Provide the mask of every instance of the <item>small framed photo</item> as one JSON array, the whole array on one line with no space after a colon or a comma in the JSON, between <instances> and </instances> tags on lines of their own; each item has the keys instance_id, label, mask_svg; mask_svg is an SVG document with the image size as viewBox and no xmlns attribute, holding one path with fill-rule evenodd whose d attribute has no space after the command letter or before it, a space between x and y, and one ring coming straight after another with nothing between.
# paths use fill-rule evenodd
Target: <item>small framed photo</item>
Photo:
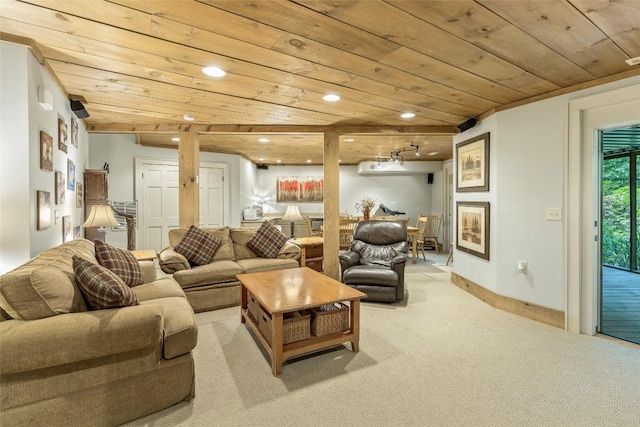
<instances>
[{"instance_id":1,"label":"small framed photo","mask_svg":"<svg viewBox=\"0 0 640 427\"><path fill-rule=\"evenodd\" d=\"M76 185L76 208L82 208L83 206L83 202L82 183L78 182L74 185Z\"/></svg>"},{"instance_id":2,"label":"small framed photo","mask_svg":"<svg viewBox=\"0 0 640 427\"><path fill-rule=\"evenodd\" d=\"M76 148L78 148L78 122L76 118L72 116L71 121L71 144Z\"/></svg>"},{"instance_id":3,"label":"small framed photo","mask_svg":"<svg viewBox=\"0 0 640 427\"><path fill-rule=\"evenodd\" d=\"M51 224L51 209L50 192L37 190L37 230L41 230L48 229Z\"/></svg>"},{"instance_id":4,"label":"small framed photo","mask_svg":"<svg viewBox=\"0 0 640 427\"><path fill-rule=\"evenodd\" d=\"M60 117L58 119L58 148L62 151L66 153L67 153L67 125L64 119Z\"/></svg>"},{"instance_id":5,"label":"small framed photo","mask_svg":"<svg viewBox=\"0 0 640 427\"><path fill-rule=\"evenodd\" d=\"M47 171L53 171L53 142L52 137L45 132L40 130L40 169Z\"/></svg>"},{"instance_id":6,"label":"small framed photo","mask_svg":"<svg viewBox=\"0 0 640 427\"><path fill-rule=\"evenodd\" d=\"M456 192L476 192L489 191L489 152L490 134L487 132L456 145Z\"/></svg>"},{"instance_id":7,"label":"small framed photo","mask_svg":"<svg viewBox=\"0 0 640 427\"><path fill-rule=\"evenodd\" d=\"M60 171L55 171L55 204L60 205L65 203L66 185L65 174Z\"/></svg>"},{"instance_id":8,"label":"small framed photo","mask_svg":"<svg viewBox=\"0 0 640 427\"><path fill-rule=\"evenodd\" d=\"M70 241L74 239L74 234L73 230L71 226L71 217L72 216L68 215L62 217L62 225L63 239L63 243Z\"/></svg>"},{"instance_id":9,"label":"small framed photo","mask_svg":"<svg viewBox=\"0 0 640 427\"><path fill-rule=\"evenodd\" d=\"M67 188L72 191L76 190L75 189L75 165L72 160L68 159L67 160L67 180L68 186Z\"/></svg>"},{"instance_id":10,"label":"small framed photo","mask_svg":"<svg viewBox=\"0 0 640 427\"><path fill-rule=\"evenodd\" d=\"M489 242L490 206L489 202L457 202L456 217L456 249L470 254L489 261L489 251L490 247Z\"/></svg>"}]
</instances>

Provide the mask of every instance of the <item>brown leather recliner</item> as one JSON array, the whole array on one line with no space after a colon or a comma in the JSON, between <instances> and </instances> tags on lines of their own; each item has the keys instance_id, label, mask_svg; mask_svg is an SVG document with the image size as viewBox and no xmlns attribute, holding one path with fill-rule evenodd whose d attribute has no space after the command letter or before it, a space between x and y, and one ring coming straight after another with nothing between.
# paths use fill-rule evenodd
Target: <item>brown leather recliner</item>
<instances>
[{"instance_id":1,"label":"brown leather recliner","mask_svg":"<svg viewBox=\"0 0 640 427\"><path fill-rule=\"evenodd\" d=\"M404 272L408 249L406 224L402 222L381 220L360 221L356 225L350 250L343 252L339 255L341 267L342 282L367 294L366 301L395 302L404 300Z\"/></svg>"}]
</instances>

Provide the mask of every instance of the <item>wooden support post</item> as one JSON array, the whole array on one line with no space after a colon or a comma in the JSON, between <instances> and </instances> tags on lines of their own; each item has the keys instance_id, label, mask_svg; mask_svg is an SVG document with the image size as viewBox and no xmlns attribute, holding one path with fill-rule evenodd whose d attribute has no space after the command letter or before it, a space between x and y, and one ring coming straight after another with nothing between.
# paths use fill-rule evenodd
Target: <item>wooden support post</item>
<instances>
[{"instance_id":1,"label":"wooden support post","mask_svg":"<svg viewBox=\"0 0 640 427\"><path fill-rule=\"evenodd\" d=\"M180 140L178 149L179 153L179 224L180 228L187 228L191 225L199 225L199 140L197 132L182 132L180 135Z\"/></svg>"},{"instance_id":2,"label":"wooden support post","mask_svg":"<svg viewBox=\"0 0 640 427\"><path fill-rule=\"evenodd\" d=\"M324 274L336 280L340 280L339 265L339 134L335 131L325 131L324 136L324 214L323 227L324 249Z\"/></svg>"}]
</instances>

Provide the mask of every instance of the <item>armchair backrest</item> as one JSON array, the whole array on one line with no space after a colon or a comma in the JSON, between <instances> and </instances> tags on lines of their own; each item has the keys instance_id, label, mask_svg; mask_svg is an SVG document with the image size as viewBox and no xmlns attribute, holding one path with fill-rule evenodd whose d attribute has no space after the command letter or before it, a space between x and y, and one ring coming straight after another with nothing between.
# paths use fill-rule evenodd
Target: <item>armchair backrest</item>
<instances>
[{"instance_id":1,"label":"armchair backrest","mask_svg":"<svg viewBox=\"0 0 640 427\"><path fill-rule=\"evenodd\" d=\"M407 243L407 225L403 222L399 221L377 220L370 220L368 221L361 221L356 224L353 235L353 240L359 240L369 244L378 245L392 245L401 242Z\"/></svg>"},{"instance_id":2,"label":"armchair backrest","mask_svg":"<svg viewBox=\"0 0 640 427\"><path fill-rule=\"evenodd\" d=\"M406 254L408 249L406 224L404 222L383 220L370 220L357 222L354 232L351 250L360 254L361 258L361 263L368 264L377 264L390 265L393 258L401 254Z\"/></svg>"}]
</instances>

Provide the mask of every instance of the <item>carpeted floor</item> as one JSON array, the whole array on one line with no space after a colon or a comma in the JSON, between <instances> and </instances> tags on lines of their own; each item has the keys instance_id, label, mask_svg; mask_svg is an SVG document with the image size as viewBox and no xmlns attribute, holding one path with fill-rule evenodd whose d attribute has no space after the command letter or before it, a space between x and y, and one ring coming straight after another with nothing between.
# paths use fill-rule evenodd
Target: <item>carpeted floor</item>
<instances>
[{"instance_id":1,"label":"carpeted floor","mask_svg":"<svg viewBox=\"0 0 640 427\"><path fill-rule=\"evenodd\" d=\"M448 268L429 261L407 267L408 301L402 305L362 303L360 353L352 353L347 345L286 362L279 377L272 377L268 358L247 328L239 323L239 307L198 314L199 341L194 353L196 365L196 398L190 403L182 403L127 425L134 426L292 426L323 425L374 426L640 426L640 350L611 341L574 334L492 308L449 283Z\"/></svg>"}]
</instances>

